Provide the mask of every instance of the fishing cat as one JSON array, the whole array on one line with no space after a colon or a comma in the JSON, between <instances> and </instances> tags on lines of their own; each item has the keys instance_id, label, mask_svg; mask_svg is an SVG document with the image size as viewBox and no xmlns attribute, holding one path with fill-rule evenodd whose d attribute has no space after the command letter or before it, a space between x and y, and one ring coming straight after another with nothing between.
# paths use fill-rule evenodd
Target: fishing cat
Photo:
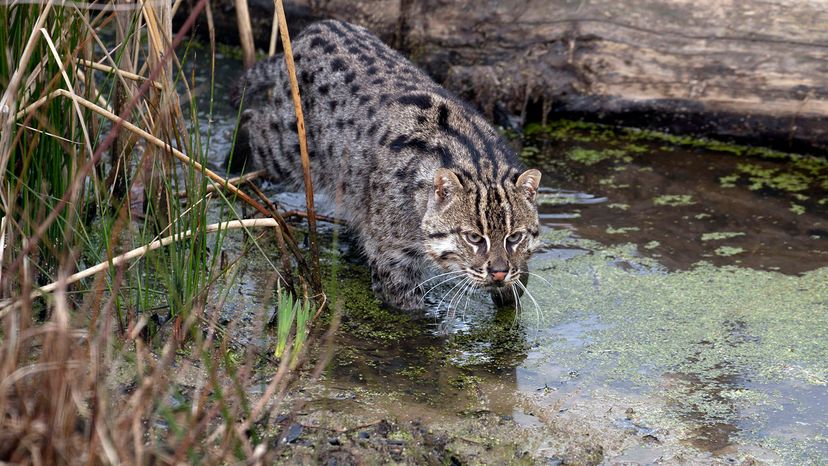
<instances>
[{"instance_id":1,"label":"fishing cat","mask_svg":"<svg viewBox=\"0 0 828 466\"><path fill-rule=\"evenodd\" d=\"M535 199L541 176L537 169L526 170L506 142L480 115L362 27L330 20L311 24L295 39L293 51L306 125L314 188L336 199L348 224L357 234L372 273L373 290L380 299L395 308L409 310L423 307L424 273L431 264L444 274L431 283L457 278L458 294L473 288L486 288L501 297L518 299L524 288L519 280L527 274L527 259L539 243L538 215ZM257 63L243 75L236 94L244 98L239 141L246 145L254 165L267 169L271 175L298 188L303 186L296 121L284 58L278 55Z\"/></svg>"}]
</instances>

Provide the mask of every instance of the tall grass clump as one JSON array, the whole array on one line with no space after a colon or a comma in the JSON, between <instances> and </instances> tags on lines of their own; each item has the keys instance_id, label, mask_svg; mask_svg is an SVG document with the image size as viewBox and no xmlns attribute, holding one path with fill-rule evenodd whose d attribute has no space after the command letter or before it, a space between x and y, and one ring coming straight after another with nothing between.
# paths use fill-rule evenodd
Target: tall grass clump
<instances>
[{"instance_id":1,"label":"tall grass clump","mask_svg":"<svg viewBox=\"0 0 828 466\"><path fill-rule=\"evenodd\" d=\"M197 15L210 13L207 0L198 0L180 31L172 31L173 2L124 2L63 5L52 3L0 5L0 87L3 93L0 108L0 462L27 464L137 464L226 463L266 461L277 453L266 438L268 412L279 407L294 366L304 361L311 309L321 311L315 235L309 262L282 216L207 167L214 135L211 117L202 120L187 69L192 43L187 33ZM245 254L262 254L274 278L261 292L268 298L289 283L306 299L289 299L293 345L283 345L276 361L270 350L258 352L245 347L234 322L219 318ZM272 362L266 391L254 399L247 394L261 361ZM272 265L262 231L275 232L283 267ZM221 252L228 233L243 237L245 248L225 256ZM177 368L186 365L198 368L196 382L183 382ZM269 310L261 308L254 331L266 332ZM242 219L239 201L250 205L260 218ZM209 92L207 115L212 115L214 85ZM282 326L282 301L275 307Z\"/></svg>"}]
</instances>

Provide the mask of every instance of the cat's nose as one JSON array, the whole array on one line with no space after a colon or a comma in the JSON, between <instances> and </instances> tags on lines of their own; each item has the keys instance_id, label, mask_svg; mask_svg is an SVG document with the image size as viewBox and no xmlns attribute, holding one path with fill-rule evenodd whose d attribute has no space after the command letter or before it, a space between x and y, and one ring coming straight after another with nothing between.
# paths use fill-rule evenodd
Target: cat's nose
<instances>
[{"instance_id":1,"label":"cat's nose","mask_svg":"<svg viewBox=\"0 0 828 466\"><path fill-rule=\"evenodd\" d=\"M506 271L500 270L494 271L496 270L490 270L489 272L494 282L502 282L504 281L506 277L508 272Z\"/></svg>"}]
</instances>

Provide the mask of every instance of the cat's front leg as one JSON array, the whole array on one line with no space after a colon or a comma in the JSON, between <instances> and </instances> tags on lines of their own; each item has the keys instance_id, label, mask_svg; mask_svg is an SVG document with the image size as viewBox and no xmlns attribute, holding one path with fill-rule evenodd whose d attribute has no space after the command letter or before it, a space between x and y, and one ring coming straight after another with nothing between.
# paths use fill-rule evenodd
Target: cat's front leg
<instances>
[{"instance_id":1,"label":"cat's front leg","mask_svg":"<svg viewBox=\"0 0 828 466\"><path fill-rule=\"evenodd\" d=\"M423 305L423 291L419 286L423 274L421 266L418 261L410 261L395 259L376 260L371 266L372 276L372 288L377 297L388 305L396 309L410 311L421 309Z\"/></svg>"}]
</instances>

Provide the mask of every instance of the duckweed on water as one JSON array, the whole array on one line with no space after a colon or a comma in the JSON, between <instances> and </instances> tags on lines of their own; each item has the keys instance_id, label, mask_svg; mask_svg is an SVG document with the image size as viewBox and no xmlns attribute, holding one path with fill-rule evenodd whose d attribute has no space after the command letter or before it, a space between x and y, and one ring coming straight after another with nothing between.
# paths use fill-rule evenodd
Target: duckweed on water
<instances>
[{"instance_id":1,"label":"duckweed on water","mask_svg":"<svg viewBox=\"0 0 828 466\"><path fill-rule=\"evenodd\" d=\"M752 190L757 190L765 188L770 188L790 192L797 192L807 190L812 180L804 174L796 172L783 172L778 169L765 167L754 164L738 164L737 169L746 176L751 184L747 187Z\"/></svg>"},{"instance_id":2,"label":"duckweed on water","mask_svg":"<svg viewBox=\"0 0 828 466\"><path fill-rule=\"evenodd\" d=\"M412 315L404 313L398 313L382 306L372 293L370 283L370 275L366 267L356 266L351 266L341 271L337 279L337 283L326 283L326 289L335 291L332 295L332 299L342 300L343 308L342 330L364 340L392 342L414 337L420 333L421 327L412 323Z\"/></svg>"},{"instance_id":3,"label":"duckweed on water","mask_svg":"<svg viewBox=\"0 0 828 466\"><path fill-rule=\"evenodd\" d=\"M785 162L785 169L767 168L752 164L744 164L740 172L719 178L723 187L735 187L738 180L747 176L752 190L766 187L791 192L801 191L810 186L828 189L828 159L821 157L787 153L760 147L751 147L704 138L677 135L634 128L618 128L608 125L568 120L559 120L544 126L534 124L528 125L524 133L527 138L547 138L552 140L607 144L616 148L599 150L576 147L566 154L571 160L589 165L611 158L620 159L628 162L632 160L631 154L645 154L651 150L645 143L662 143L658 150L664 152L672 151L676 147L692 148L752 158Z\"/></svg>"},{"instance_id":4,"label":"duckweed on water","mask_svg":"<svg viewBox=\"0 0 828 466\"><path fill-rule=\"evenodd\" d=\"M567 157L571 160L587 165L593 165L608 158L610 158L601 151L586 149L579 147L575 147L567 153Z\"/></svg>"},{"instance_id":5,"label":"duckweed on water","mask_svg":"<svg viewBox=\"0 0 828 466\"><path fill-rule=\"evenodd\" d=\"M744 249L740 247L721 246L715 250L715 254L722 257L728 257L743 253Z\"/></svg>"},{"instance_id":6,"label":"duckweed on water","mask_svg":"<svg viewBox=\"0 0 828 466\"><path fill-rule=\"evenodd\" d=\"M610 226L606 229L606 233L615 235L616 234L626 234L630 232L640 231L640 227L625 227L615 228L611 226Z\"/></svg>"},{"instance_id":7,"label":"duckweed on water","mask_svg":"<svg viewBox=\"0 0 828 466\"><path fill-rule=\"evenodd\" d=\"M686 206L696 204L691 195L662 195L653 198L653 204L659 206Z\"/></svg>"},{"instance_id":8,"label":"duckweed on water","mask_svg":"<svg viewBox=\"0 0 828 466\"><path fill-rule=\"evenodd\" d=\"M539 328L582 325L581 346L559 337L550 337L538 345L547 356L538 362L577 371L584 380L599 384L614 383L652 391L667 402L672 415L689 423L742 422L732 398L762 399L757 422L761 424L770 412L784 405L803 403L788 392L766 387L782 384L804 387L824 387L828 380L828 266L796 276L731 266L717 267L702 261L689 270L667 273L650 260L638 257L634 245L597 250L565 260L535 260L534 269L553 284L555 288L535 287L532 291L544 311ZM779 443L778 451L795 464L802 462L801 439L784 438L779 428L764 430L760 428L743 435L759 435L763 443ZM813 443L811 433L806 441Z\"/></svg>"},{"instance_id":9,"label":"duckweed on water","mask_svg":"<svg viewBox=\"0 0 828 466\"><path fill-rule=\"evenodd\" d=\"M701 239L703 241L721 240L726 239L742 236L746 234L743 232L712 232L710 233L706 233L702 234Z\"/></svg>"},{"instance_id":10,"label":"duckweed on water","mask_svg":"<svg viewBox=\"0 0 828 466\"><path fill-rule=\"evenodd\" d=\"M622 210L627 211L630 207L630 205L625 203L612 203L607 205L608 208Z\"/></svg>"}]
</instances>

